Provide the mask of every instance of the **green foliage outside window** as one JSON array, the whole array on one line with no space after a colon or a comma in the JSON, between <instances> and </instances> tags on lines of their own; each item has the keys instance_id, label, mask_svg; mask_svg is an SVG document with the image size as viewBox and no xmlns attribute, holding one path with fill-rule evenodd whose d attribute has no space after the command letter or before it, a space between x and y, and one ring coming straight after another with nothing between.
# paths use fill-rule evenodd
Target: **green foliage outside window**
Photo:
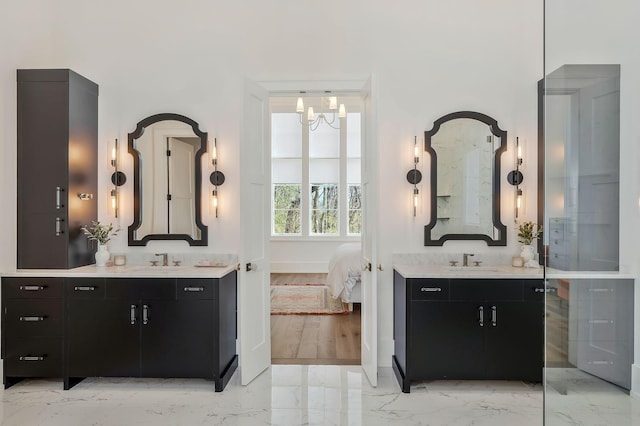
<instances>
[{"instance_id":1,"label":"green foliage outside window","mask_svg":"<svg viewBox=\"0 0 640 426\"><path fill-rule=\"evenodd\" d=\"M362 200L361 185L348 185L348 234L361 234L362 216Z\"/></svg>"},{"instance_id":2,"label":"green foliage outside window","mask_svg":"<svg viewBox=\"0 0 640 426\"><path fill-rule=\"evenodd\" d=\"M310 197L311 211L311 234L338 234L338 186L335 184L312 184Z\"/></svg>"},{"instance_id":3,"label":"green foliage outside window","mask_svg":"<svg viewBox=\"0 0 640 426\"><path fill-rule=\"evenodd\" d=\"M273 186L273 206L274 210L273 221L273 234L301 234L301 217L300 206L301 202L300 185L294 184L277 184Z\"/></svg>"}]
</instances>

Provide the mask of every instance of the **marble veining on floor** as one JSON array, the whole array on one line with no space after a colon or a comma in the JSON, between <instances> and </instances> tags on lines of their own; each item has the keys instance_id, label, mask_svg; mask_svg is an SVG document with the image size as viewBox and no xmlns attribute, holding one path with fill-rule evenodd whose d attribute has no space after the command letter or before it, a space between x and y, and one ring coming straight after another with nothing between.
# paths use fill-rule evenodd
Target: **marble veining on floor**
<instances>
[{"instance_id":1,"label":"marble veining on floor","mask_svg":"<svg viewBox=\"0 0 640 426\"><path fill-rule=\"evenodd\" d=\"M222 393L213 393L213 383L197 379L172 379L88 378L68 391L62 391L62 382L50 380L28 380L2 391L1 425L235 425L408 425L512 425L525 426L542 424L542 386L519 382L459 381L439 381L415 384L410 394L402 394L390 368L380 368L378 387L371 387L359 366L328 366L274 365L247 386L240 386L238 371Z\"/></svg>"}]
</instances>

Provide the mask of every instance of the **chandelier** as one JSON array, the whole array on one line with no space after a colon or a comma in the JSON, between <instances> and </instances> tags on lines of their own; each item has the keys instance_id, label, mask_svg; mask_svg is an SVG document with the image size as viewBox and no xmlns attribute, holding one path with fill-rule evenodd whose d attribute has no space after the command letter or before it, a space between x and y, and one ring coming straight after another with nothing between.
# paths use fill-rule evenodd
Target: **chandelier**
<instances>
[{"instance_id":1,"label":"chandelier","mask_svg":"<svg viewBox=\"0 0 640 426\"><path fill-rule=\"evenodd\" d=\"M345 104L340 104L338 108L337 97L333 96L329 97L320 97L320 114L315 115L313 107L309 106L307 112L307 121L310 131L315 131L319 126L323 122L333 129L340 129L339 121L336 123L336 109L338 113L337 117L340 119L346 117L346 113ZM302 117L305 111L303 98L298 96L296 110L299 116L299 122L304 125ZM324 113L324 107L328 102L328 109L331 114L330 118L327 117L328 113Z\"/></svg>"}]
</instances>

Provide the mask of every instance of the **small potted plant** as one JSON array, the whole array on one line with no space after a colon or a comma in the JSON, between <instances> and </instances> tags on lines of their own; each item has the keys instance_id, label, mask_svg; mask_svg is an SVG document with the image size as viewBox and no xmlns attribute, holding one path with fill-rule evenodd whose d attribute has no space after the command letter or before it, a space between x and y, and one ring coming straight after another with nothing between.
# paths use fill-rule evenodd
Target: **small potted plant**
<instances>
[{"instance_id":1,"label":"small potted plant","mask_svg":"<svg viewBox=\"0 0 640 426\"><path fill-rule=\"evenodd\" d=\"M91 240L97 241L98 245L98 249L95 255L96 262L96 266L101 267L105 266L110 257L110 254L107 247L107 243L111 240L112 237L116 236L120 229L114 230L114 229L112 224L103 224L98 221L92 221L91 225L85 225L80 228L90 241Z\"/></svg>"},{"instance_id":2,"label":"small potted plant","mask_svg":"<svg viewBox=\"0 0 640 426\"><path fill-rule=\"evenodd\" d=\"M521 247L521 252L520 256L523 258L525 266L534 267L539 267L534 260L534 247L530 244L542 234L542 226L537 226L534 222L528 221L518 225L518 241L523 244Z\"/></svg>"}]
</instances>

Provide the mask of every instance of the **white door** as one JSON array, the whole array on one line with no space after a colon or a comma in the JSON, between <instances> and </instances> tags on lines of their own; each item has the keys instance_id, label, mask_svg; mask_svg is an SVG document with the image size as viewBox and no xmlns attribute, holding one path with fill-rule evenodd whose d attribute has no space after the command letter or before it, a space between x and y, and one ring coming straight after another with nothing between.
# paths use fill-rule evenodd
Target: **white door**
<instances>
[{"instance_id":1,"label":"white door","mask_svg":"<svg viewBox=\"0 0 640 426\"><path fill-rule=\"evenodd\" d=\"M361 284L362 297L361 312L362 317L361 344L361 357L362 367L372 386L377 386L377 283L376 263L377 259L376 247L377 217L377 187L376 183L377 155L377 141L375 127L375 111L371 93L371 77L362 89L363 105L362 136L362 158L361 175L363 204L362 249L362 260L363 268Z\"/></svg>"},{"instance_id":2,"label":"white door","mask_svg":"<svg viewBox=\"0 0 640 426\"><path fill-rule=\"evenodd\" d=\"M193 178L195 175L195 162L196 144L200 145L200 139L170 137L168 149L171 153L168 164L169 181L169 192L171 195L171 199L169 203L169 225L168 232L174 234L185 234L197 239L201 237L197 233L195 221L195 182Z\"/></svg>"},{"instance_id":3,"label":"white door","mask_svg":"<svg viewBox=\"0 0 640 426\"><path fill-rule=\"evenodd\" d=\"M270 180L267 154L269 129L268 110L268 92L251 81L246 81L245 85L243 121L240 140L241 166L241 196L240 200L241 246L239 257L241 268L239 272L239 358L242 384L246 385L271 365L270 322L270 284L268 231L270 218L269 185Z\"/></svg>"}]
</instances>

